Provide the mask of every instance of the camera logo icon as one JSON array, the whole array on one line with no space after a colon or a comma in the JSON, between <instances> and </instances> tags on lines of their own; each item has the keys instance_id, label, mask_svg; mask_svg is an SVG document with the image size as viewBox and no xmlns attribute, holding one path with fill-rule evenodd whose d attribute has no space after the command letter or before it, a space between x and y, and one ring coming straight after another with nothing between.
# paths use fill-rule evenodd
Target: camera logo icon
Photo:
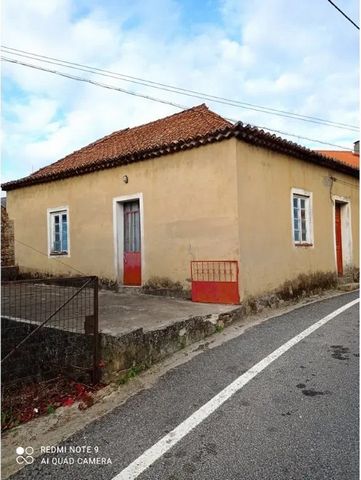
<instances>
[{"instance_id":1,"label":"camera logo icon","mask_svg":"<svg viewBox=\"0 0 361 480\"><path fill-rule=\"evenodd\" d=\"M17 453L16 461L19 465L30 464L34 463L34 459L33 455L34 451L33 447L29 446L25 448L24 448L20 446L16 448L16 455Z\"/></svg>"}]
</instances>

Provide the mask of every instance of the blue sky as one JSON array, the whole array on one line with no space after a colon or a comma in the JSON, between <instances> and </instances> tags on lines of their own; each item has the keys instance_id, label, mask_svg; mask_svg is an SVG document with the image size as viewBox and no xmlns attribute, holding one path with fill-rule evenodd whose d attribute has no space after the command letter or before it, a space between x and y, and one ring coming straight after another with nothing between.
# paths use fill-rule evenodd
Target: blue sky
<instances>
[{"instance_id":1,"label":"blue sky","mask_svg":"<svg viewBox=\"0 0 361 480\"><path fill-rule=\"evenodd\" d=\"M251 0L146 0L4 0L2 7L3 44L12 47L229 98L358 126L358 31L325 0ZM3 63L2 180L6 181L24 176L113 131L145 122L179 111L174 107L111 91L16 65ZM258 112L207 102L208 106L220 114L247 122L350 147L359 135L350 131L287 119ZM72 73L141 93L152 95L190 107L202 101L127 83L73 71ZM338 5L358 23L358 0L338 0ZM314 148L328 148L300 139L294 140Z\"/></svg>"}]
</instances>

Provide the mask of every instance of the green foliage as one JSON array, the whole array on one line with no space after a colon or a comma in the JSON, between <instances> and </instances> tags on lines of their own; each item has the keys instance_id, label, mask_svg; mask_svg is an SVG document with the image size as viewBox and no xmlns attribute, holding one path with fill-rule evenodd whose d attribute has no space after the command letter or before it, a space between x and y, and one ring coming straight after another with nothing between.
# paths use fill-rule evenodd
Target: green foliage
<instances>
[{"instance_id":1,"label":"green foliage","mask_svg":"<svg viewBox=\"0 0 361 480\"><path fill-rule=\"evenodd\" d=\"M106 278L99 278L99 286L100 288L117 292L119 286L117 282Z\"/></svg>"},{"instance_id":2,"label":"green foliage","mask_svg":"<svg viewBox=\"0 0 361 480\"><path fill-rule=\"evenodd\" d=\"M179 341L179 345L180 349L184 349L187 345L187 337L186 335L182 335L184 336L180 337Z\"/></svg>"},{"instance_id":3,"label":"green foliage","mask_svg":"<svg viewBox=\"0 0 361 480\"><path fill-rule=\"evenodd\" d=\"M138 366L134 366L129 369L125 373L120 375L116 382L118 385L122 385L127 383L129 380L134 378L145 369L145 365L140 365Z\"/></svg>"},{"instance_id":4,"label":"green foliage","mask_svg":"<svg viewBox=\"0 0 361 480\"><path fill-rule=\"evenodd\" d=\"M179 291L179 290L183 290L183 286L182 285L179 281L175 282L171 280L171 279L167 277L163 277L153 276L145 283L143 287L145 290L149 289L153 290L164 289Z\"/></svg>"},{"instance_id":5,"label":"green foliage","mask_svg":"<svg viewBox=\"0 0 361 480\"><path fill-rule=\"evenodd\" d=\"M290 299L321 292L323 290L334 288L337 286L337 277L335 273L331 272L317 272L309 274L301 274L293 280L286 281L276 293L284 300L288 300Z\"/></svg>"},{"instance_id":6,"label":"green foliage","mask_svg":"<svg viewBox=\"0 0 361 480\"><path fill-rule=\"evenodd\" d=\"M353 267L352 272L353 281L357 283L359 283L359 268L355 267Z\"/></svg>"},{"instance_id":7,"label":"green foliage","mask_svg":"<svg viewBox=\"0 0 361 480\"><path fill-rule=\"evenodd\" d=\"M47 414L51 414L55 413L56 408L53 405L49 404L46 409Z\"/></svg>"},{"instance_id":8,"label":"green foliage","mask_svg":"<svg viewBox=\"0 0 361 480\"><path fill-rule=\"evenodd\" d=\"M12 428L18 425L19 425L19 421L14 414L11 408L8 410L1 410L1 426L2 430L5 429Z\"/></svg>"}]
</instances>

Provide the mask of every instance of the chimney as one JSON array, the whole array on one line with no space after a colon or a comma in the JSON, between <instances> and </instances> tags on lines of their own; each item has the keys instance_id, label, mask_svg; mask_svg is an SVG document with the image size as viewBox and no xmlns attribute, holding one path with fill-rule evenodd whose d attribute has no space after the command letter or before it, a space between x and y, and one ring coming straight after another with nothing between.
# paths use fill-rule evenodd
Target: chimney
<instances>
[{"instance_id":1,"label":"chimney","mask_svg":"<svg viewBox=\"0 0 361 480\"><path fill-rule=\"evenodd\" d=\"M355 141L354 144L353 153L359 155L359 140L357 141Z\"/></svg>"}]
</instances>

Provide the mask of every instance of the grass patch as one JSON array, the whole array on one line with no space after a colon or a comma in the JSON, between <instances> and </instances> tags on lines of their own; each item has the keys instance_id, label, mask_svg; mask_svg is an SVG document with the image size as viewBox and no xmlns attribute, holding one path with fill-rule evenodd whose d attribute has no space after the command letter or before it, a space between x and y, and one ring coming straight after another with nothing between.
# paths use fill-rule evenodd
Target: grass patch
<instances>
[{"instance_id":1,"label":"grass patch","mask_svg":"<svg viewBox=\"0 0 361 480\"><path fill-rule=\"evenodd\" d=\"M120 375L116 381L117 385L122 385L126 384L130 380L134 378L146 368L143 364L138 366L134 366L129 369L125 373Z\"/></svg>"},{"instance_id":2,"label":"grass patch","mask_svg":"<svg viewBox=\"0 0 361 480\"><path fill-rule=\"evenodd\" d=\"M56 408L55 407L55 406L50 404L50 405L47 406L46 411L47 414L51 414L55 413Z\"/></svg>"},{"instance_id":3,"label":"grass patch","mask_svg":"<svg viewBox=\"0 0 361 480\"><path fill-rule=\"evenodd\" d=\"M352 272L353 281L357 283L359 283L359 268L355 267L353 267Z\"/></svg>"},{"instance_id":4,"label":"grass patch","mask_svg":"<svg viewBox=\"0 0 361 480\"><path fill-rule=\"evenodd\" d=\"M190 289L183 286L181 282L177 281L173 281L167 277L161 277L153 276L143 285L141 291L146 294L165 296L187 299L191 299L191 293Z\"/></svg>"},{"instance_id":5,"label":"grass patch","mask_svg":"<svg viewBox=\"0 0 361 480\"><path fill-rule=\"evenodd\" d=\"M116 292L118 292L119 286L117 282L116 281L101 277L100 279L99 277L99 286L101 289L110 290Z\"/></svg>"},{"instance_id":6,"label":"grass patch","mask_svg":"<svg viewBox=\"0 0 361 480\"><path fill-rule=\"evenodd\" d=\"M11 407L6 410L2 410L1 413L1 422L2 430L4 426L5 427L10 426L7 428L13 428L19 425L19 421L17 417L13 411Z\"/></svg>"},{"instance_id":7,"label":"grass patch","mask_svg":"<svg viewBox=\"0 0 361 480\"><path fill-rule=\"evenodd\" d=\"M171 279L167 277L163 277L153 276L143 285L143 289L146 290L156 290L165 289L175 291L181 291L184 289L183 288L182 284L178 281L175 282L171 280Z\"/></svg>"},{"instance_id":8,"label":"grass patch","mask_svg":"<svg viewBox=\"0 0 361 480\"><path fill-rule=\"evenodd\" d=\"M317 272L309 274L301 274L294 279L285 282L276 293L282 300L296 299L308 295L320 293L321 291L337 287L338 282L336 274L332 272Z\"/></svg>"}]
</instances>

